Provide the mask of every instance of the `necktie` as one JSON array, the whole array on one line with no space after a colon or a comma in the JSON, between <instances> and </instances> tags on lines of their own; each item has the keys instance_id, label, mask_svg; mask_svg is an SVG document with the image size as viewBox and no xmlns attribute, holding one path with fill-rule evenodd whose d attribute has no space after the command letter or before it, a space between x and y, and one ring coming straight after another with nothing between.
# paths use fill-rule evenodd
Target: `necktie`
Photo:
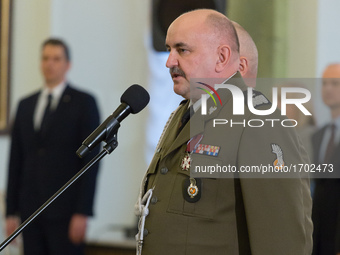
<instances>
[{"instance_id":1,"label":"necktie","mask_svg":"<svg viewBox=\"0 0 340 255\"><path fill-rule=\"evenodd\" d=\"M53 95L49 94L48 97L47 105L46 106L42 120L41 125L41 129L40 127L41 132L46 126L47 120L51 112L51 108L52 96Z\"/></svg>"},{"instance_id":2,"label":"necktie","mask_svg":"<svg viewBox=\"0 0 340 255\"><path fill-rule=\"evenodd\" d=\"M335 136L335 131L336 127L333 123L330 127L331 129L331 135L327 146L325 155L324 159L324 163L329 163L330 160L334 152L335 146L334 140Z\"/></svg>"},{"instance_id":3,"label":"necktie","mask_svg":"<svg viewBox=\"0 0 340 255\"><path fill-rule=\"evenodd\" d=\"M193 107L193 105L191 105L185 112L183 115L179 126L178 133L179 134L181 130L182 130L189 120L191 116L192 116L194 112Z\"/></svg>"}]
</instances>

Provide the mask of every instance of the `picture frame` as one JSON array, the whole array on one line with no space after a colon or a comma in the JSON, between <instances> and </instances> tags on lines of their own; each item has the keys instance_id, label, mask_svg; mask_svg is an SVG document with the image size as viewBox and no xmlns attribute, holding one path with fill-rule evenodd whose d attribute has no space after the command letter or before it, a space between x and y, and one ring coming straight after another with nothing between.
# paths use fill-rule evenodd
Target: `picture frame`
<instances>
[{"instance_id":1,"label":"picture frame","mask_svg":"<svg viewBox=\"0 0 340 255\"><path fill-rule=\"evenodd\" d=\"M0 134L7 134L9 130L9 114L10 80L10 62L11 28L11 14L12 0L0 0Z\"/></svg>"}]
</instances>

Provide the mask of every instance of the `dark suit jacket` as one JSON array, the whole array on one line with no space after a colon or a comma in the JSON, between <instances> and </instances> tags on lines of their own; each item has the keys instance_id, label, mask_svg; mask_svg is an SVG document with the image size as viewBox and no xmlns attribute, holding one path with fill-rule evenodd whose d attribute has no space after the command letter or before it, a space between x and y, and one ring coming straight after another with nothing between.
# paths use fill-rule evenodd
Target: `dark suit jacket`
<instances>
[{"instance_id":1,"label":"dark suit jacket","mask_svg":"<svg viewBox=\"0 0 340 255\"><path fill-rule=\"evenodd\" d=\"M33 117L40 92L34 94L22 100L19 104L12 132L12 137L9 168L7 194L7 210L6 215L19 215L24 219L29 216L63 185L83 167L86 162L78 158L75 152L80 146L82 142L99 124L99 114L95 99L90 95L67 86L60 99L59 104L46 123L46 134L42 137L38 132L34 130ZM48 208L43 214L46 218L68 218L75 213L93 215L93 203L98 164L83 176ZM92 158L99 150L95 150L88 158Z\"/></svg>"},{"instance_id":2,"label":"dark suit jacket","mask_svg":"<svg viewBox=\"0 0 340 255\"><path fill-rule=\"evenodd\" d=\"M312 217L314 225L313 242L313 255L336 254L336 252L340 252L340 179L336 178L323 178L321 179L315 179L315 188L313 200L313 208ZM326 126L315 133L312 138L314 155L314 162L316 165L324 163L319 161L320 146L326 130ZM329 163L333 164L334 172L332 173L333 177L335 174L339 176L340 166L340 144L338 144L332 157Z\"/></svg>"}]
</instances>

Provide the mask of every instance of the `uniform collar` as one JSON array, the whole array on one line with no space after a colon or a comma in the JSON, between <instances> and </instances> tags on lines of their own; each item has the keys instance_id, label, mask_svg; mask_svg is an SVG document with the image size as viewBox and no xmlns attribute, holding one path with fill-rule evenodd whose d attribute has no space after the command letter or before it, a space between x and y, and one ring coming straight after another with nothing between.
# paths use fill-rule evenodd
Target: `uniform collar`
<instances>
[{"instance_id":1,"label":"uniform collar","mask_svg":"<svg viewBox=\"0 0 340 255\"><path fill-rule=\"evenodd\" d=\"M218 107L212 114L202 115L201 114L200 106L181 131L178 135L173 143L167 152L164 156L186 143L190 138L195 136L204 132L205 128L205 123L211 119L217 116L225 104L233 97L230 91L225 89L219 91L219 94L223 103L222 107ZM247 89L247 87L244 82L239 72L238 72L224 81L234 85L238 87L243 91ZM207 101L208 110L211 106L215 106L213 101L210 97ZM186 110L190 106L190 102L186 101L185 104L183 101L183 106ZM183 113L184 111L178 111ZM194 125L190 124L194 122Z\"/></svg>"},{"instance_id":2,"label":"uniform collar","mask_svg":"<svg viewBox=\"0 0 340 255\"><path fill-rule=\"evenodd\" d=\"M54 99L57 99L58 102L65 89L67 85L65 81L64 81L62 82L53 88L49 88L45 85L42 91L42 96L46 96L47 98L47 95L51 94Z\"/></svg>"},{"instance_id":3,"label":"uniform collar","mask_svg":"<svg viewBox=\"0 0 340 255\"><path fill-rule=\"evenodd\" d=\"M201 104L201 99L197 100L194 104L191 99L190 101L189 108L192 104L193 105L193 109L195 113L199 108L200 110ZM236 72L228 78L221 83L225 84L226 83L238 73L239 72ZM212 91L210 91L213 96L214 92Z\"/></svg>"}]
</instances>

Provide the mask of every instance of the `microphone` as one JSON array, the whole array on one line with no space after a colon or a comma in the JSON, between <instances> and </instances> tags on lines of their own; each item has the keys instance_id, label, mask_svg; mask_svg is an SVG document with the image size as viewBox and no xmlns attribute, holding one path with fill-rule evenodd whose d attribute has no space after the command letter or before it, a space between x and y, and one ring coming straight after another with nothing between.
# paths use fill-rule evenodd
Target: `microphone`
<instances>
[{"instance_id":1,"label":"microphone","mask_svg":"<svg viewBox=\"0 0 340 255\"><path fill-rule=\"evenodd\" d=\"M79 157L82 158L85 156L95 147L101 142L103 141L107 142L107 139L112 138L112 134L115 134L120 126L120 122L127 117L130 113L135 114L139 112L146 107L147 104L149 103L150 97L147 91L140 85L134 84L127 89L122 95L120 99L121 103L119 107L100 125L84 140L80 148L76 152Z\"/></svg>"}]
</instances>

